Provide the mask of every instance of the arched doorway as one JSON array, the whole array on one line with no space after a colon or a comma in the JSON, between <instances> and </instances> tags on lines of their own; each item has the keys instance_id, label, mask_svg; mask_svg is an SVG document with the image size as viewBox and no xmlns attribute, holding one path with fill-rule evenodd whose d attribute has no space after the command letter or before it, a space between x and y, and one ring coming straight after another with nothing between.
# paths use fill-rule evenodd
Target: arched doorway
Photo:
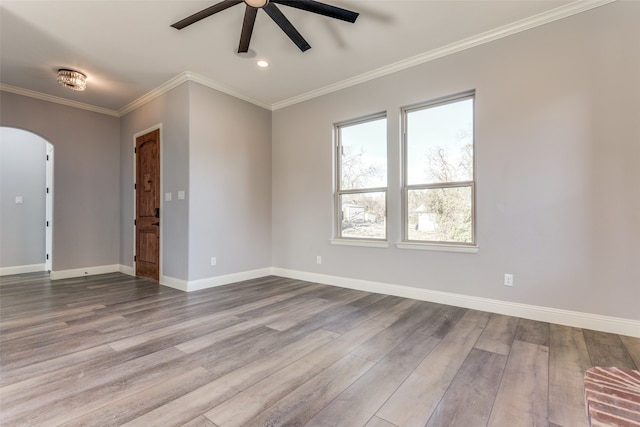
<instances>
[{"instance_id":1,"label":"arched doorway","mask_svg":"<svg viewBox=\"0 0 640 427\"><path fill-rule=\"evenodd\" d=\"M52 144L43 138L29 131L8 127L0 127L0 254L0 275L15 274L38 271L51 271L53 255L53 163L54 148Z\"/></svg>"}]
</instances>

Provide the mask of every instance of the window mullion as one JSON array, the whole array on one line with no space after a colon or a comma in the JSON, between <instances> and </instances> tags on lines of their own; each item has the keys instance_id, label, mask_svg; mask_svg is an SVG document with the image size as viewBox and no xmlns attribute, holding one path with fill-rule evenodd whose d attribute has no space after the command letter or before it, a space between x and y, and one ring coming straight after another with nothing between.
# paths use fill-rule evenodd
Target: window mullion
<instances>
[{"instance_id":1,"label":"window mullion","mask_svg":"<svg viewBox=\"0 0 640 427\"><path fill-rule=\"evenodd\" d=\"M466 187L473 186L474 181L461 181L459 182L448 182L429 184L411 185L407 185L406 188L408 190L433 189L443 188L447 188Z\"/></svg>"},{"instance_id":2,"label":"window mullion","mask_svg":"<svg viewBox=\"0 0 640 427\"><path fill-rule=\"evenodd\" d=\"M387 189L387 187L379 187L377 188L353 189L345 190L341 190L337 191L338 195L353 194L360 194L371 193L382 192L386 193Z\"/></svg>"}]
</instances>

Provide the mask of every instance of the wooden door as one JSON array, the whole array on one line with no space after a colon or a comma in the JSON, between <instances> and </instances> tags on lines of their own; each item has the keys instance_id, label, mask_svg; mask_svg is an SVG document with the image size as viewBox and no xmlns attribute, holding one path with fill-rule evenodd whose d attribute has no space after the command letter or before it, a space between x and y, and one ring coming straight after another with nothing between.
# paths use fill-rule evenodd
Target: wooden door
<instances>
[{"instance_id":1,"label":"wooden door","mask_svg":"<svg viewBox=\"0 0 640 427\"><path fill-rule=\"evenodd\" d=\"M159 280L160 214L160 137L159 130L155 130L136 138L136 235L136 275L143 276Z\"/></svg>"}]
</instances>

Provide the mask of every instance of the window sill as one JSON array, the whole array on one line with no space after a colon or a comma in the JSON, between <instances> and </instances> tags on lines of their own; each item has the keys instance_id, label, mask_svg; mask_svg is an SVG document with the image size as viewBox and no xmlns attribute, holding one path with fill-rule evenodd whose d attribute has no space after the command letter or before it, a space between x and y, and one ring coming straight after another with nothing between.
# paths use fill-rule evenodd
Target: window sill
<instances>
[{"instance_id":1,"label":"window sill","mask_svg":"<svg viewBox=\"0 0 640 427\"><path fill-rule=\"evenodd\" d=\"M479 249L479 246L457 245L423 243L403 242L399 242L395 245L400 249L418 250L435 251L450 252L467 253L477 253Z\"/></svg>"},{"instance_id":2,"label":"window sill","mask_svg":"<svg viewBox=\"0 0 640 427\"><path fill-rule=\"evenodd\" d=\"M365 247L369 247L386 248L389 246L388 242L384 241L361 240L351 239L330 239L330 243L333 245L354 246Z\"/></svg>"}]
</instances>

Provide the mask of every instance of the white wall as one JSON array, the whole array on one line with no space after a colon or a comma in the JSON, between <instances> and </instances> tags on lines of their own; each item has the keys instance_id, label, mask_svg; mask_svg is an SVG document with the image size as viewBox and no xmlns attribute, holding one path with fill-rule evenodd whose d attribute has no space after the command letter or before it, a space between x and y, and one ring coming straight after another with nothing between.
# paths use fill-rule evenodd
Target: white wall
<instances>
[{"instance_id":1,"label":"white wall","mask_svg":"<svg viewBox=\"0 0 640 427\"><path fill-rule=\"evenodd\" d=\"M45 264L45 229L46 149L47 141L37 135L20 129L0 127L0 268ZM22 197L22 204L16 204L16 197Z\"/></svg>"},{"instance_id":2,"label":"white wall","mask_svg":"<svg viewBox=\"0 0 640 427\"><path fill-rule=\"evenodd\" d=\"M640 245L636 244L640 233L640 48L639 2L617 2L575 16L281 110L273 112L273 185L272 258L277 268L386 283L588 313L640 320ZM472 89L476 90L477 235L479 253L471 254L401 250L393 244L401 239L400 181L400 107ZM333 228L333 186L332 123L386 110L388 115L389 190L388 195L389 248L333 246L329 243ZM503 273L515 274L515 287L503 287ZM322 265L316 265L316 254L323 257Z\"/></svg>"},{"instance_id":3,"label":"white wall","mask_svg":"<svg viewBox=\"0 0 640 427\"><path fill-rule=\"evenodd\" d=\"M41 136L55 146L54 191L55 195L53 214L54 227L53 246L53 272L96 266L118 265L119 259L120 201L119 118L70 107L6 92L0 90L0 126L12 127L26 130Z\"/></svg>"}]
</instances>

